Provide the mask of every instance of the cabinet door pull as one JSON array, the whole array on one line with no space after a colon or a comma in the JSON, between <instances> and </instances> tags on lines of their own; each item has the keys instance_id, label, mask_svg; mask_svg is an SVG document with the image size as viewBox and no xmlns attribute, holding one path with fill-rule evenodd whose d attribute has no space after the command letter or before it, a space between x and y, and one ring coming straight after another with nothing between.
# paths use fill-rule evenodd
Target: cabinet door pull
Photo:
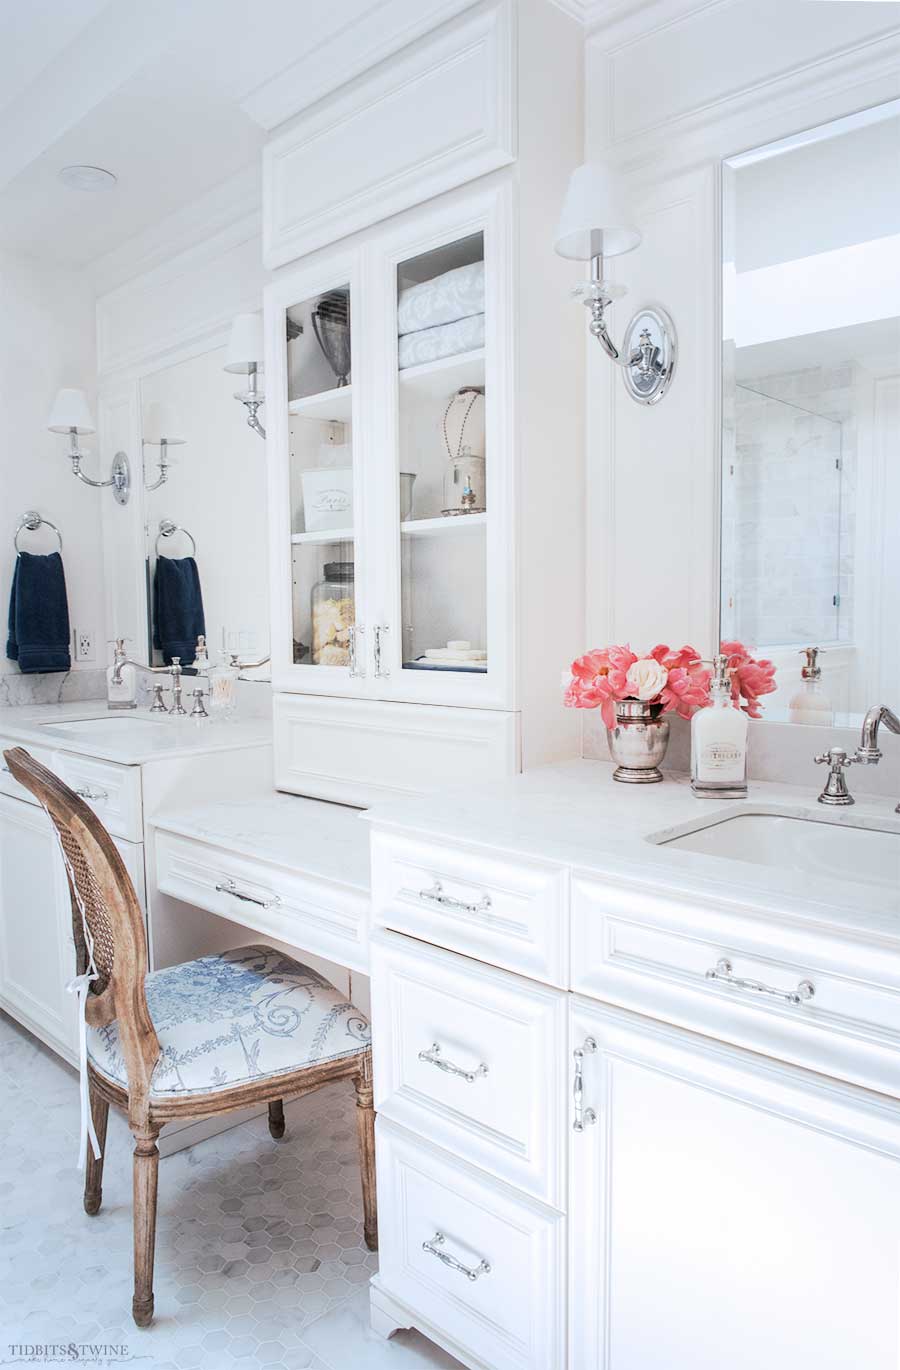
<instances>
[{"instance_id":1,"label":"cabinet door pull","mask_svg":"<svg viewBox=\"0 0 900 1370\"><path fill-rule=\"evenodd\" d=\"M471 1282L477 1281L481 1276L491 1273L491 1266L487 1260L483 1259L475 1267L468 1267L442 1248L446 1240L443 1232L437 1231L431 1240L423 1242L423 1250L434 1256L448 1267L462 1274Z\"/></svg>"},{"instance_id":2,"label":"cabinet door pull","mask_svg":"<svg viewBox=\"0 0 900 1370\"><path fill-rule=\"evenodd\" d=\"M435 904L443 908L472 915L487 912L491 907L491 901L490 896L486 894L477 902L466 902L444 893L441 881L435 880L430 888L417 891L400 891L405 894L412 894L417 899Z\"/></svg>"},{"instance_id":3,"label":"cabinet door pull","mask_svg":"<svg viewBox=\"0 0 900 1370\"><path fill-rule=\"evenodd\" d=\"M262 899L238 889L234 881L230 878L216 884L215 888L216 892L224 893L244 902L251 903L266 909L280 904L281 900L280 895L274 894L266 899Z\"/></svg>"},{"instance_id":4,"label":"cabinet door pull","mask_svg":"<svg viewBox=\"0 0 900 1370\"><path fill-rule=\"evenodd\" d=\"M430 1049L418 1052L418 1060L434 1066L443 1072L460 1078L469 1083L473 1083L488 1074L488 1066L482 1061L474 1071L468 1071L442 1058L440 1045L434 1042Z\"/></svg>"},{"instance_id":5,"label":"cabinet door pull","mask_svg":"<svg viewBox=\"0 0 900 1370\"><path fill-rule=\"evenodd\" d=\"M815 986L809 979L802 980L794 990L781 990L754 979L738 977L733 974L733 965L728 958L722 957L717 962L715 967L706 971L706 979L730 986L735 989L778 1000L794 1006L803 1005L815 996Z\"/></svg>"},{"instance_id":6,"label":"cabinet door pull","mask_svg":"<svg viewBox=\"0 0 900 1370\"><path fill-rule=\"evenodd\" d=\"M109 797L108 792L90 785L74 788L74 793L83 799L89 801L106 801Z\"/></svg>"},{"instance_id":7,"label":"cabinet door pull","mask_svg":"<svg viewBox=\"0 0 900 1370\"><path fill-rule=\"evenodd\" d=\"M573 1130L578 1133L584 1132L586 1126L595 1124L597 1120L595 1110L584 1107L584 1078L583 1067L585 1054L594 1054L598 1048L596 1040L589 1036L585 1040L582 1046L574 1050L575 1070L573 1086L574 1115Z\"/></svg>"},{"instance_id":8,"label":"cabinet door pull","mask_svg":"<svg viewBox=\"0 0 900 1370\"><path fill-rule=\"evenodd\" d=\"M349 673L352 678L364 678L366 673L365 668L364 646L363 639L365 631L364 624L350 626L348 630L349 664Z\"/></svg>"},{"instance_id":9,"label":"cabinet door pull","mask_svg":"<svg viewBox=\"0 0 900 1370\"><path fill-rule=\"evenodd\" d=\"M374 632L374 658L375 674L376 678L388 678L390 675L390 669L383 666L382 661L382 636L388 633L389 629L387 625L376 625Z\"/></svg>"}]
</instances>

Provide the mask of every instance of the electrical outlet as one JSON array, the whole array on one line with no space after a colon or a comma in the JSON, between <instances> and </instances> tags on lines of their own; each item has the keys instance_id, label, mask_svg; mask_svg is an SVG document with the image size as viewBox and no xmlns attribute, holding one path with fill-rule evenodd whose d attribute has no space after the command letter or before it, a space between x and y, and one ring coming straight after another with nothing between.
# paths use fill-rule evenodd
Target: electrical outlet
<instances>
[{"instance_id":1,"label":"electrical outlet","mask_svg":"<svg viewBox=\"0 0 900 1370\"><path fill-rule=\"evenodd\" d=\"M76 629L74 634L75 658L76 662L91 662L95 660L94 641L92 631Z\"/></svg>"}]
</instances>

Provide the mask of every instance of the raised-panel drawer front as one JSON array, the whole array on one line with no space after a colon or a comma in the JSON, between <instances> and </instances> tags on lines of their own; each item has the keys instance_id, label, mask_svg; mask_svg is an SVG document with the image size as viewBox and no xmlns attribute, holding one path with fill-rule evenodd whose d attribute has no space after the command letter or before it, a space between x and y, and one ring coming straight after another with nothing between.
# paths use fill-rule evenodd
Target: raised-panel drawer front
<instances>
[{"instance_id":1,"label":"raised-panel drawer front","mask_svg":"<svg viewBox=\"0 0 900 1370\"><path fill-rule=\"evenodd\" d=\"M140 767L123 765L66 752L55 752L51 766L65 783L88 804L111 834L135 842L142 842L143 828Z\"/></svg>"},{"instance_id":2,"label":"raised-panel drawer front","mask_svg":"<svg viewBox=\"0 0 900 1370\"><path fill-rule=\"evenodd\" d=\"M893 946L793 921L782 922L747 911L729 910L618 887L576 875L572 883L572 990L900 1098L900 960Z\"/></svg>"},{"instance_id":3,"label":"raised-panel drawer front","mask_svg":"<svg viewBox=\"0 0 900 1370\"><path fill-rule=\"evenodd\" d=\"M568 980L567 948L568 870L522 858L491 856L483 851L375 830L372 839L373 917L374 924L405 933L468 956L566 989Z\"/></svg>"},{"instance_id":4,"label":"raised-panel drawer front","mask_svg":"<svg viewBox=\"0 0 900 1370\"><path fill-rule=\"evenodd\" d=\"M395 934L378 932L371 947L373 1039L375 1046L375 1106L381 1113L556 1207L564 1208L565 1030L566 996L561 992Z\"/></svg>"},{"instance_id":5,"label":"raised-panel drawer front","mask_svg":"<svg viewBox=\"0 0 900 1370\"><path fill-rule=\"evenodd\" d=\"M564 1364L563 1298L565 1221L564 1217L379 1117L376 1124L379 1213L379 1271L375 1283L421 1318L424 1331L431 1325L470 1362L490 1370L559 1370Z\"/></svg>"},{"instance_id":6,"label":"raised-panel drawer front","mask_svg":"<svg viewBox=\"0 0 900 1370\"><path fill-rule=\"evenodd\" d=\"M161 892L214 913L262 934L300 947L309 952L361 972L368 971L367 897L361 890L285 870L192 838L157 829L155 838L156 884Z\"/></svg>"},{"instance_id":7,"label":"raised-panel drawer front","mask_svg":"<svg viewBox=\"0 0 900 1370\"><path fill-rule=\"evenodd\" d=\"M22 747L33 758L53 770L53 752L12 739L0 737L0 793L35 805L39 802L32 793L14 779L3 756L4 751Z\"/></svg>"}]
</instances>

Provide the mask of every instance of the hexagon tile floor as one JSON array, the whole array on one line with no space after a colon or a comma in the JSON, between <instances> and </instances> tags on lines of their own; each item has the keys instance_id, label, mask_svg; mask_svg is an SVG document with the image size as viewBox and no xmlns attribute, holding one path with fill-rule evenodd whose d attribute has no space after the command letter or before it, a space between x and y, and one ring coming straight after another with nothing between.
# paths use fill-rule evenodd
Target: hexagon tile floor
<instances>
[{"instance_id":1,"label":"hexagon tile floor","mask_svg":"<svg viewBox=\"0 0 900 1370\"><path fill-rule=\"evenodd\" d=\"M369 1332L367 1282L378 1261L363 1245L352 1085L340 1082L286 1108L287 1130L283 1142L273 1142L262 1117L161 1160L155 1284L156 1318L150 1329L138 1330L131 1321L131 1144L125 1120L111 1110L101 1213L90 1219L81 1204L82 1178L77 1169L78 1089L74 1071L0 1011L0 1364L72 1362L62 1351L71 1343L122 1348L112 1363L137 1364L157 1370L227 1370L261 1366L298 1370L461 1370L458 1363L415 1332L399 1332L386 1342ZM56 1353L27 1356L28 1348L57 1345Z\"/></svg>"}]
</instances>

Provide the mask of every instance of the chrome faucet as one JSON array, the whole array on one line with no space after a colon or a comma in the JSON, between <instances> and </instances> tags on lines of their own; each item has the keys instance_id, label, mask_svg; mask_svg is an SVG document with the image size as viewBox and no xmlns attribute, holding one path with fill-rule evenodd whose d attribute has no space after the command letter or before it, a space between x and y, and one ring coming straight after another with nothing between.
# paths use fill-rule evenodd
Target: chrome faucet
<instances>
[{"instance_id":1,"label":"chrome faucet","mask_svg":"<svg viewBox=\"0 0 900 1370\"><path fill-rule=\"evenodd\" d=\"M861 764L874 765L879 763L883 754L878 744L879 730L882 723L893 733L900 735L900 719L891 709L884 705L879 705L868 709L863 722L860 744L857 748L854 759ZM900 814L900 802L894 810Z\"/></svg>"},{"instance_id":2,"label":"chrome faucet","mask_svg":"<svg viewBox=\"0 0 900 1370\"><path fill-rule=\"evenodd\" d=\"M155 692L156 696L152 712L170 712L174 715L186 715L182 702L182 670L180 657L173 656L171 665L154 667L127 657L123 649L119 646L117 641L113 663L112 684L121 684L121 671L126 664L150 674L165 674L171 677L172 683L173 702L171 710L166 709L161 697L161 687L157 687Z\"/></svg>"}]
</instances>

